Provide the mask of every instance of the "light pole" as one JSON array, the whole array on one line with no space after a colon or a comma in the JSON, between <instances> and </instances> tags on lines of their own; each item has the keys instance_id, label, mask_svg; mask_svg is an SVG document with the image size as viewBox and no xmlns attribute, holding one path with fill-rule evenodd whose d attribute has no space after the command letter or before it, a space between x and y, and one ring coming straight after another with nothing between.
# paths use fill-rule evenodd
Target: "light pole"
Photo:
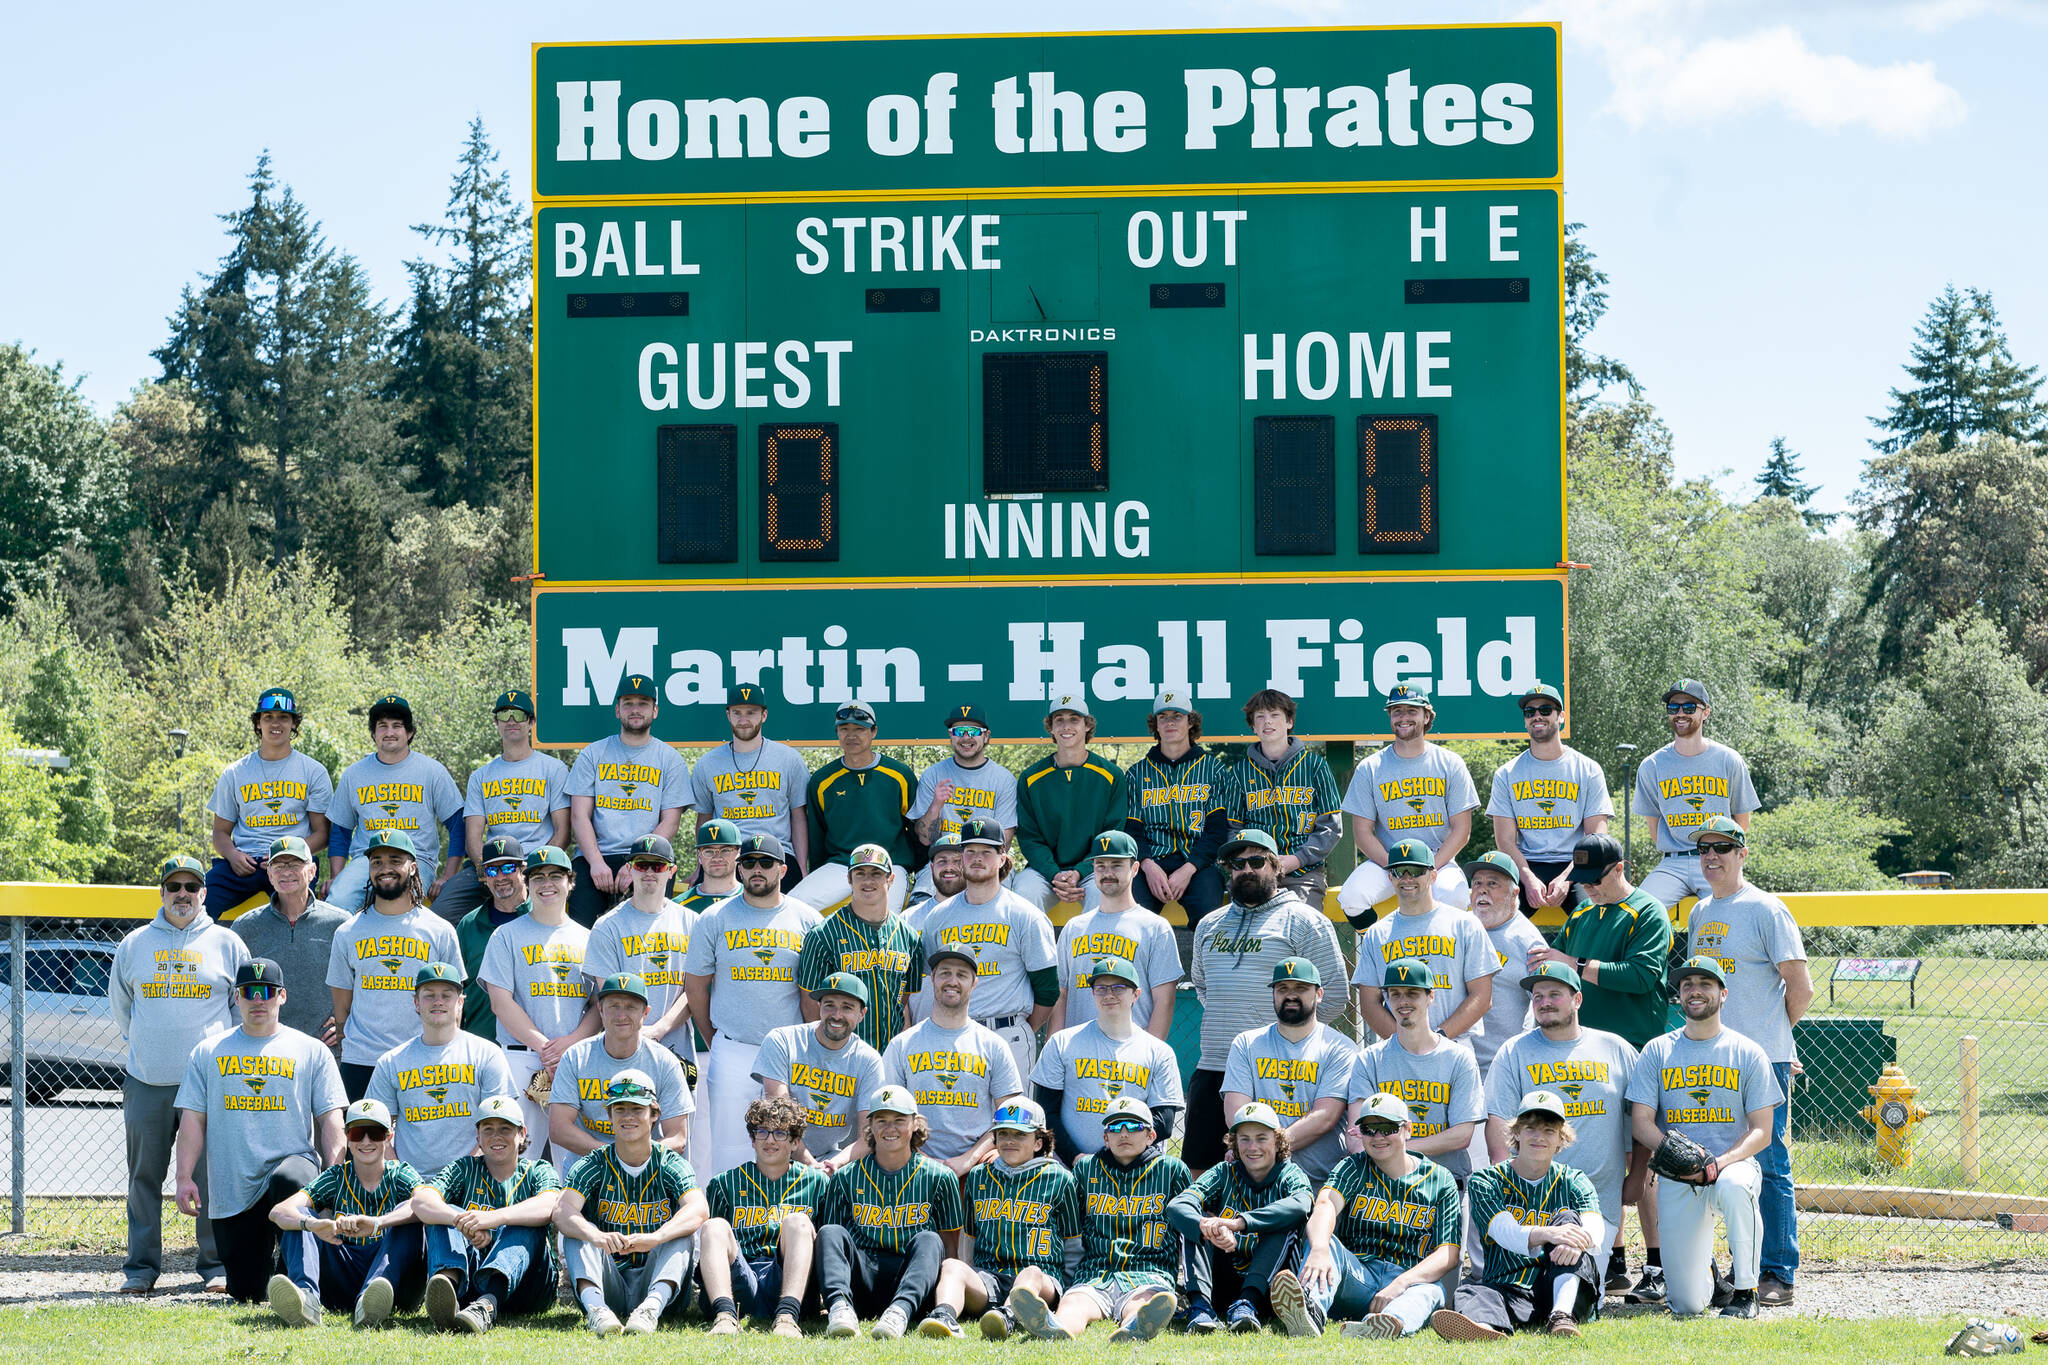
<instances>
[{"instance_id":1,"label":"light pole","mask_svg":"<svg viewBox=\"0 0 2048 1365\"><path fill-rule=\"evenodd\" d=\"M1618 743L1615 747L1620 756L1624 771L1623 795L1624 799L1624 833L1625 861L1633 876L1634 866L1632 851L1633 824L1632 819L1632 794L1634 783L1633 759L1638 750L1638 745L1627 743Z\"/></svg>"},{"instance_id":2,"label":"light pole","mask_svg":"<svg viewBox=\"0 0 2048 1365\"><path fill-rule=\"evenodd\" d=\"M167 731L167 735L175 747L175 758L181 762L186 753L189 732L182 728L173 728ZM182 774L177 778L176 825L178 838L182 840L184 833L184 792Z\"/></svg>"}]
</instances>

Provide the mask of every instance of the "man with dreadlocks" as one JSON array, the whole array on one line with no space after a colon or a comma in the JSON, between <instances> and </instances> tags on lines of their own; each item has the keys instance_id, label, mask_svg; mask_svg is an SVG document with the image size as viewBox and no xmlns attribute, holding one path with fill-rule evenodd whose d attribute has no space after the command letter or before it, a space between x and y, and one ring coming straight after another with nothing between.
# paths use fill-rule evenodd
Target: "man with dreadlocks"
<instances>
[{"instance_id":1,"label":"man with dreadlocks","mask_svg":"<svg viewBox=\"0 0 2048 1365\"><path fill-rule=\"evenodd\" d=\"M334 934L325 978L332 992L334 1025L343 1037L339 1069L349 1100L364 1098L378 1058L420 1034L420 1019L414 1008L415 978L422 967L435 962L451 964L459 981L468 976L453 926L428 909L413 846L403 831L377 830L366 840L370 890L359 911Z\"/></svg>"}]
</instances>

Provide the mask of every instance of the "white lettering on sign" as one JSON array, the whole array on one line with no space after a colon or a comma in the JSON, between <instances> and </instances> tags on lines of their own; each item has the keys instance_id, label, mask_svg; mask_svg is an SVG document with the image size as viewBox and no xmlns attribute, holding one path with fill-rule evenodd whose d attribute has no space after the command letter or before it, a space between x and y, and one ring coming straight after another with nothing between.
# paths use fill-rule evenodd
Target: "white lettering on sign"
<instances>
[{"instance_id":1,"label":"white lettering on sign","mask_svg":"<svg viewBox=\"0 0 2048 1365\"><path fill-rule=\"evenodd\" d=\"M674 344L653 341L642 348L638 364L638 393L643 406L651 412L679 408L686 393L691 408L707 411L730 405L739 408L766 408L801 409L809 404L812 396L812 368L822 361L826 407L839 407L841 402L841 358L852 351L852 341L776 342L687 342L680 357ZM771 347L777 381L770 385L765 363Z\"/></svg>"},{"instance_id":2,"label":"white lettering on sign","mask_svg":"<svg viewBox=\"0 0 2048 1365\"><path fill-rule=\"evenodd\" d=\"M1185 147L1190 150L1216 150L1220 133L1229 130L1236 145L1255 149L1316 146L1318 137L1329 147L1463 145L1480 138L1491 143L1515 146L1534 135L1533 92L1529 85L1507 82L1492 84L1477 92L1467 85L1448 83L1418 89L1408 68L1389 74L1381 91L1358 85L1339 86L1325 92L1319 87L1278 87L1274 68L1260 65L1247 74L1231 68L1190 69L1183 72L1186 101ZM1320 109L1329 113L1318 122Z\"/></svg>"},{"instance_id":3,"label":"white lettering on sign","mask_svg":"<svg viewBox=\"0 0 2048 1365\"><path fill-rule=\"evenodd\" d=\"M1237 225L1248 220L1248 210L1197 211L1191 214L1177 209L1170 214L1173 263L1179 267L1196 267L1207 260L1212 217L1221 234L1221 263L1228 267L1237 265ZM1141 269L1155 268L1164 261L1168 237L1160 213L1143 209L1132 216L1127 227L1127 247L1131 263Z\"/></svg>"},{"instance_id":4,"label":"white lettering on sign","mask_svg":"<svg viewBox=\"0 0 2048 1365\"><path fill-rule=\"evenodd\" d=\"M1381 334L1376 349L1371 332L1346 333L1342 371L1351 399L1364 397L1368 388L1372 397L1406 397L1410 336L1414 352L1415 397L1452 397L1453 387L1447 374L1441 382L1434 376L1450 368L1451 356L1438 353L1451 347L1452 335L1449 331L1424 331L1412 333L1390 332ZM1243 334L1243 399L1287 400L1290 393L1288 378L1291 369L1295 391L1309 399L1324 399L1335 392L1339 379L1338 342L1334 333L1312 332L1297 338L1291 346L1285 333Z\"/></svg>"},{"instance_id":5,"label":"white lettering on sign","mask_svg":"<svg viewBox=\"0 0 2048 1365\"><path fill-rule=\"evenodd\" d=\"M668 221L666 258L649 252L649 221L639 218L623 223L606 219L598 224L596 245L591 248L585 224L559 220L555 225L553 271L558 279L578 278L588 272L593 280L610 273L623 277L649 277L699 275L700 265L683 260L683 221L679 218ZM625 246L628 225L634 247L629 257ZM655 240L661 240L657 225Z\"/></svg>"},{"instance_id":6,"label":"white lettering on sign","mask_svg":"<svg viewBox=\"0 0 2048 1365\"><path fill-rule=\"evenodd\" d=\"M839 239L838 259L842 273L912 273L954 271L984 271L1000 269L1000 215L923 215L905 217L805 217L794 229L799 250L794 260L801 273L814 276L830 269L834 259L833 236ZM860 249L865 235L867 250Z\"/></svg>"},{"instance_id":7,"label":"white lettering on sign","mask_svg":"<svg viewBox=\"0 0 2048 1365\"><path fill-rule=\"evenodd\" d=\"M829 107L823 99L799 95L784 99L772 109L763 97L684 99L680 108L670 99L638 99L621 114L621 81L557 81L558 135L555 157L558 162L622 160L621 131L625 134L624 153L638 160L697 159L770 157L777 151L792 157L816 157L829 149Z\"/></svg>"},{"instance_id":8,"label":"white lettering on sign","mask_svg":"<svg viewBox=\"0 0 2048 1365\"><path fill-rule=\"evenodd\" d=\"M1143 502L1125 501L1112 506L1103 501L1063 503L1024 500L986 503L945 503L941 510L942 553L945 560L1013 560L1147 558L1150 552L1150 510Z\"/></svg>"},{"instance_id":9,"label":"white lettering on sign","mask_svg":"<svg viewBox=\"0 0 2048 1365\"><path fill-rule=\"evenodd\" d=\"M1469 696L1476 672L1468 647L1468 618L1439 617L1436 622L1439 638L1437 652L1421 641L1385 641L1374 650L1370 677L1366 671L1362 622L1347 618L1336 626L1339 637L1326 664L1323 647L1331 644L1331 622L1324 618L1267 620L1272 670L1263 686L1295 696L1306 696L1317 690L1307 676L1336 667L1331 693L1339 698L1384 694L1400 683L1429 682L1441 676L1433 690L1437 696ZM1505 617L1505 639L1489 640L1477 652L1476 677L1482 693L1505 698L1537 682L1533 616Z\"/></svg>"}]
</instances>

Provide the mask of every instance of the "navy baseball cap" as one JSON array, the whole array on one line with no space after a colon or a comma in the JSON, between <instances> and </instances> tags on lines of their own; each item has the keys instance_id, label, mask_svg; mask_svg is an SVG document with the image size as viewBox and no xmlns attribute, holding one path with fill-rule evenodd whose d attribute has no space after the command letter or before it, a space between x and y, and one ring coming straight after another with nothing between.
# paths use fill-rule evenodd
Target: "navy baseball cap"
<instances>
[{"instance_id":1,"label":"navy baseball cap","mask_svg":"<svg viewBox=\"0 0 2048 1365\"><path fill-rule=\"evenodd\" d=\"M498 835L484 841L481 849L483 866L512 860L524 864L527 854L520 840L508 835Z\"/></svg>"},{"instance_id":2,"label":"navy baseball cap","mask_svg":"<svg viewBox=\"0 0 2048 1365\"><path fill-rule=\"evenodd\" d=\"M747 837L740 843L740 856L745 857L749 855L770 857L779 862L786 862L786 855L780 840L772 834L756 834Z\"/></svg>"},{"instance_id":3,"label":"navy baseball cap","mask_svg":"<svg viewBox=\"0 0 2048 1365\"><path fill-rule=\"evenodd\" d=\"M959 839L962 846L986 846L1000 848L1005 846L1007 838L1004 828L997 821L977 816L964 822L959 831Z\"/></svg>"},{"instance_id":4,"label":"navy baseball cap","mask_svg":"<svg viewBox=\"0 0 2048 1365\"><path fill-rule=\"evenodd\" d=\"M765 692L758 685L739 685L728 689L727 693L726 706L751 705L766 709L768 704Z\"/></svg>"},{"instance_id":5,"label":"navy baseball cap","mask_svg":"<svg viewBox=\"0 0 2048 1365\"><path fill-rule=\"evenodd\" d=\"M254 958L240 965L237 971L234 984L237 989L251 985L284 986L284 980L281 970L275 961L267 958Z\"/></svg>"},{"instance_id":6,"label":"navy baseball cap","mask_svg":"<svg viewBox=\"0 0 2048 1365\"><path fill-rule=\"evenodd\" d=\"M670 840L658 835L648 834L635 839L629 849L630 861L637 862L657 860L664 864L672 866L677 862Z\"/></svg>"}]
</instances>

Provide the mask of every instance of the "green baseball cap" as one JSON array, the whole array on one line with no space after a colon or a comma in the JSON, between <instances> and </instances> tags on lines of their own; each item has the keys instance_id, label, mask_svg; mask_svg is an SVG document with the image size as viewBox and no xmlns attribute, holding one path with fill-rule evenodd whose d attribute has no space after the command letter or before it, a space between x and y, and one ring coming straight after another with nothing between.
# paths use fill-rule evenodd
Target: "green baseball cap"
<instances>
[{"instance_id":1,"label":"green baseball cap","mask_svg":"<svg viewBox=\"0 0 2048 1365\"><path fill-rule=\"evenodd\" d=\"M885 1085L873 1094L869 1106L869 1114L892 1113L913 1117L919 1112L914 1095L906 1087L895 1085Z\"/></svg>"},{"instance_id":2,"label":"green baseball cap","mask_svg":"<svg viewBox=\"0 0 2048 1365\"><path fill-rule=\"evenodd\" d=\"M628 697L641 697L656 701L660 700L658 691L651 677L636 674L624 678L615 692L615 701Z\"/></svg>"},{"instance_id":3,"label":"green baseball cap","mask_svg":"<svg viewBox=\"0 0 2048 1365\"><path fill-rule=\"evenodd\" d=\"M290 858L309 863L313 862L313 856L307 842L299 836L288 835L280 837L272 842L268 850L268 859L273 862L280 858Z\"/></svg>"},{"instance_id":4,"label":"green baseball cap","mask_svg":"<svg viewBox=\"0 0 2048 1365\"><path fill-rule=\"evenodd\" d=\"M728 688L725 706L750 705L766 709L768 705L767 699L763 689L756 685L743 684Z\"/></svg>"},{"instance_id":5,"label":"green baseball cap","mask_svg":"<svg viewBox=\"0 0 2048 1365\"><path fill-rule=\"evenodd\" d=\"M1701 838L1713 835L1724 837L1742 847L1747 846L1747 832L1729 816L1716 815L1691 830L1688 835L1689 841L1696 844Z\"/></svg>"},{"instance_id":6,"label":"green baseball cap","mask_svg":"<svg viewBox=\"0 0 2048 1365\"><path fill-rule=\"evenodd\" d=\"M492 709L494 714L507 710L515 710L524 713L529 720L534 719L537 714L531 694L523 690L509 690L500 694L494 703Z\"/></svg>"},{"instance_id":7,"label":"green baseball cap","mask_svg":"<svg viewBox=\"0 0 2048 1365\"><path fill-rule=\"evenodd\" d=\"M1275 986L1289 982L1298 982L1320 987L1322 983L1319 970L1311 960L1304 957L1296 956L1284 959L1275 965L1270 984Z\"/></svg>"},{"instance_id":8,"label":"green baseball cap","mask_svg":"<svg viewBox=\"0 0 2048 1365\"><path fill-rule=\"evenodd\" d=\"M1135 988L1141 987L1141 983L1136 968L1129 960L1119 956L1109 955L1093 958L1087 971L1087 985L1092 989L1093 985L1102 980L1120 980Z\"/></svg>"},{"instance_id":9,"label":"green baseball cap","mask_svg":"<svg viewBox=\"0 0 2048 1365\"><path fill-rule=\"evenodd\" d=\"M1434 867L1434 855L1429 846L1417 839L1404 839L1396 843L1388 852L1387 867L1389 871L1399 867L1419 867L1426 870Z\"/></svg>"},{"instance_id":10,"label":"green baseball cap","mask_svg":"<svg viewBox=\"0 0 2048 1365\"><path fill-rule=\"evenodd\" d=\"M451 963L441 962L430 962L419 968L414 981L415 994L428 983L441 982L453 985L459 988L464 985L465 979L462 971Z\"/></svg>"},{"instance_id":11,"label":"green baseball cap","mask_svg":"<svg viewBox=\"0 0 2048 1365\"><path fill-rule=\"evenodd\" d=\"M165 859L158 867L158 880L160 885L176 872L188 872L198 876L204 881L206 869L197 859L185 854L175 854Z\"/></svg>"},{"instance_id":12,"label":"green baseball cap","mask_svg":"<svg viewBox=\"0 0 2048 1365\"><path fill-rule=\"evenodd\" d=\"M378 697L371 705L367 714L367 723L373 731L379 721L386 718L401 719L410 726L415 723L414 713L407 698L395 693L387 693Z\"/></svg>"},{"instance_id":13,"label":"green baseball cap","mask_svg":"<svg viewBox=\"0 0 2048 1365\"><path fill-rule=\"evenodd\" d=\"M697 833L696 843L699 848L712 847L731 847L737 849L742 841L742 832L735 822L721 818L708 821Z\"/></svg>"},{"instance_id":14,"label":"green baseball cap","mask_svg":"<svg viewBox=\"0 0 2048 1365\"><path fill-rule=\"evenodd\" d=\"M1718 983L1726 988L1728 978L1720 961L1714 957L1701 954L1688 957L1671 971L1670 979L1674 987L1689 975L1708 975Z\"/></svg>"},{"instance_id":15,"label":"green baseball cap","mask_svg":"<svg viewBox=\"0 0 2048 1365\"><path fill-rule=\"evenodd\" d=\"M1264 830L1248 826L1224 842L1217 852L1218 859L1226 859L1247 848L1253 848L1278 857L1279 851L1271 835Z\"/></svg>"},{"instance_id":16,"label":"green baseball cap","mask_svg":"<svg viewBox=\"0 0 2048 1365\"><path fill-rule=\"evenodd\" d=\"M1434 714L1434 708L1426 682L1399 683L1389 690L1383 709L1389 711L1397 706L1409 706L1427 710Z\"/></svg>"},{"instance_id":17,"label":"green baseball cap","mask_svg":"<svg viewBox=\"0 0 2048 1365\"><path fill-rule=\"evenodd\" d=\"M529 871L541 866L554 866L573 873L573 863L569 854L563 849L549 843L526 854L525 865Z\"/></svg>"},{"instance_id":18,"label":"green baseball cap","mask_svg":"<svg viewBox=\"0 0 2048 1365\"><path fill-rule=\"evenodd\" d=\"M265 712L299 715L299 708L293 693L285 688L277 687L265 690L256 701L253 714L259 715Z\"/></svg>"},{"instance_id":19,"label":"green baseball cap","mask_svg":"<svg viewBox=\"0 0 2048 1365\"><path fill-rule=\"evenodd\" d=\"M1496 848L1460 866L1467 879L1475 872L1482 869L1493 871L1507 878L1510 882L1519 886L1519 874L1512 859Z\"/></svg>"},{"instance_id":20,"label":"green baseball cap","mask_svg":"<svg viewBox=\"0 0 2048 1365\"><path fill-rule=\"evenodd\" d=\"M933 839L928 847L933 855L942 850L960 851L962 844L958 832L949 831L939 835Z\"/></svg>"},{"instance_id":21,"label":"green baseball cap","mask_svg":"<svg viewBox=\"0 0 2048 1365\"><path fill-rule=\"evenodd\" d=\"M1563 963L1553 961L1544 963L1537 968L1527 972L1521 979L1519 984L1525 991L1531 989L1538 983L1546 980L1560 982L1576 992L1583 991L1582 979L1575 969Z\"/></svg>"},{"instance_id":22,"label":"green baseball cap","mask_svg":"<svg viewBox=\"0 0 2048 1365\"><path fill-rule=\"evenodd\" d=\"M1561 711L1564 705L1560 691L1554 686L1539 681L1533 685L1518 698L1518 707L1528 705L1532 700L1548 700L1556 704Z\"/></svg>"},{"instance_id":23,"label":"green baseball cap","mask_svg":"<svg viewBox=\"0 0 2048 1365\"><path fill-rule=\"evenodd\" d=\"M401 852L411 858L417 859L417 853L408 835L403 831L392 829L381 829L372 832L362 847L365 853L384 848L390 848Z\"/></svg>"},{"instance_id":24,"label":"green baseball cap","mask_svg":"<svg viewBox=\"0 0 2048 1365\"><path fill-rule=\"evenodd\" d=\"M1415 958L1403 958L1388 962L1383 977L1383 987L1411 987L1434 989L1435 983L1433 974L1427 963Z\"/></svg>"},{"instance_id":25,"label":"green baseball cap","mask_svg":"<svg viewBox=\"0 0 2048 1365\"><path fill-rule=\"evenodd\" d=\"M1135 861L1138 856L1138 849L1134 839L1123 830L1107 830L1095 836L1090 859L1115 858Z\"/></svg>"},{"instance_id":26,"label":"green baseball cap","mask_svg":"<svg viewBox=\"0 0 2048 1365\"><path fill-rule=\"evenodd\" d=\"M635 997L645 1003L649 997L644 977L639 973L624 971L604 978L596 994L600 1001L605 995L620 994Z\"/></svg>"},{"instance_id":27,"label":"green baseball cap","mask_svg":"<svg viewBox=\"0 0 2048 1365\"><path fill-rule=\"evenodd\" d=\"M812 994L815 999L828 994L839 994L858 1001L864 1008L869 1006L871 998L867 985L855 974L840 972L828 976Z\"/></svg>"},{"instance_id":28,"label":"green baseball cap","mask_svg":"<svg viewBox=\"0 0 2048 1365\"><path fill-rule=\"evenodd\" d=\"M856 847L850 856L848 867L849 871L860 868L874 868L886 872L893 872L893 861L885 848L878 844L868 843Z\"/></svg>"},{"instance_id":29,"label":"green baseball cap","mask_svg":"<svg viewBox=\"0 0 2048 1365\"><path fill-rule=\"evenodd\" d=\"M629 1068L618 1072L606 1086L604 1092L604 1106L608 1110L617 1105L629 1103L651 1108L658 1107L658 1094L652 1077L639 1069Z\"/></svg>"}]
</instances>

